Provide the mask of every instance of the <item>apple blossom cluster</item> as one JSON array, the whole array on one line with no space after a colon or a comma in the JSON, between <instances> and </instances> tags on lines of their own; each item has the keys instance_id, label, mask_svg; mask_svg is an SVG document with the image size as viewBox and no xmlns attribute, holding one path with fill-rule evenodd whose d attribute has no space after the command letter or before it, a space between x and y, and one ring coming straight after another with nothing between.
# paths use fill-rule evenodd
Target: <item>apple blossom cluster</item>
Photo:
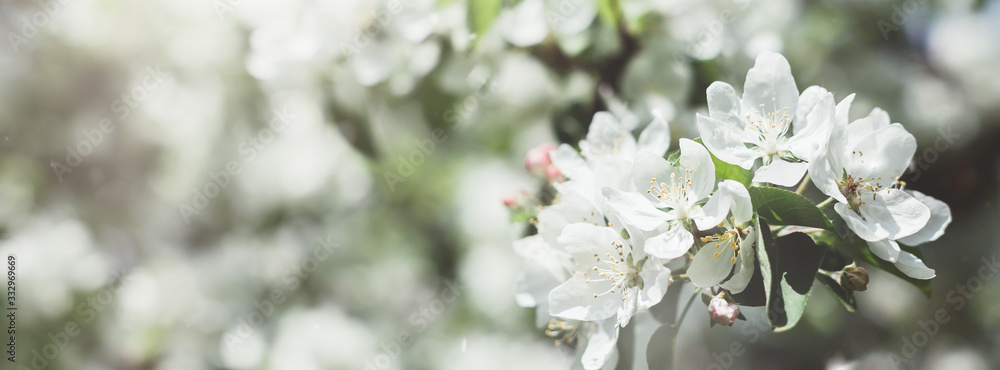
<instances>
[{"instance_id":1,"label":"apple blossom cluster","mask_svg":"<svg viewBox=\"0 0 1000 370\"><path fill-rule=\"evenodd\" d=\"M619 112L595 113L586 136L577 146L546 144L528 152L525 169L545 180L551 196L534 198L527 194L504 202L533 225L533 234L515 242L514 250L526 260L515 291L518 305L536 308L537 323L551 337L577 351L576 369L613 368L618 355L618 339L636 315L660 304L669 289L679 289L678 284L691 283L706 305L712 325L730 326L743 317L740 306L764 306L773 331L786 331L799 321L815 278L851 311L855 310L854 293L865 290L870 275L856 262L888 271L926 291L935 272L923 262L916 246L938 239L952 219L947 204L906 187L901 180L916 150L916 139L879 107L852 122L848 116L854 94L837 101L832 93L816 85L799 92L785 57L768 51L758 56L739 95L734 87L718 80L707 88L707 113L695 116L700 139L678 139L676 151L668 153L672 140L667 122L658 115L640 131ZM671 341L653 338L648 351L670 351ZM661 323L676 327L690 308L686 306L675 322Z\"/></svg>"}]
</instances>

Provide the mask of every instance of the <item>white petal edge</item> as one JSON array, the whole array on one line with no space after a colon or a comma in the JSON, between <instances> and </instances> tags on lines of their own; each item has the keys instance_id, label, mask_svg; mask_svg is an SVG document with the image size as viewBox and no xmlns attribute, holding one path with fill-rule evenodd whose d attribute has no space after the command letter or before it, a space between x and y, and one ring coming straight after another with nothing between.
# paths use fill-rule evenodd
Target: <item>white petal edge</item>
<instances>
[{"instance_id":1,"label":"white petal edge","mask_svg":"<svg viewBox=\"0 0 1000 370\"><path fill-rule=\"evenodd\" d=\"M723 281L731 272L734 267L730 260L735 254L732 248L727 245L718 245L718 243L709 243L699 250L692 261L688 270L688 274L693 284L699 287L706 288L714 286ZM716 252L720 253L720 257L715 257Z\"/></svg>"},{"instance_id":2,"label":"white petal edge","mask_svg":"<svg viewBox=\"0 0 1000 370\"><path fill-rule=\"evenodd\" d=\"M662 113L654 110L653 114L654 118L644 130L640 134L638 141L638 150L655 154L662 157L666 152L670 146L671 136L668 124Z\"/></svg>"},{"instance_id":3,"label":"white petal edge","mask_svg":"<svg viewBox=\"0 0 1000 370\"><path fill-rule=\"evenodd\" d=\"M936 274L935 270L928 267L919 258L912 254L907 252L900 252L898 261L894 264L898 269L908 276L917 279L926 280L934 278Z\"/></svg>"},{"instance_id":4,"label":"white petal edge","mask_svg":"<svg viewBox=\"0 0 1000 370\"><path fill-rule=\"evenodd\" d=\"M748 71L741 101L744 115L760 109L759 104L765 104L764 111L768 112L779 110L788 109L785 113L793 117L795 117L799 95L788 61L780 54L772 52L762 52L756 57L754 66Z\"/></svg>"},{"instance_id":5,"label":"white petal edge","mask_svg":"<svg viewBox=\"0 0 1000 370\"><path fill-rule=\"evenodd\" d=\"M789 162L777 157L776 159L769 164L758 169L756 172L752 181L757 182L765 182L780 186L789 187L796 185L803 177L809 168L809 163L805 162Z\"/></svg>"},{"instance_id":6,"label":"white petal edge","mask_svg":"<svg viewBox=\"0 0 1000 370\"><path fill-rule=\"evenodd\" d=\"M687 191L692 191L694 196L689 199L697 200L704 199L710 195L715 185L715 168L714 163L708 150L702 145L692 140L684 138L679 140L679 144L681 151L679 162L682 167L693 172L683 177L690 177L691 183Z\"/></svg>"},{"instance_id":7,"label":"white petal edge","mask_svg":"<svg viewBox=\"0 0 1000 370\"><path fill-rule=\"evenodd\" d=\"M706 147L718 158L724 162L739 166L748 170L752 167L755 161L760 155L759 153L747 148L744 139L744 131L743 127L739 126L706 116L697 113L696 119L698 130Z\"/></svg>"},{"instance_id":8,"label":"white petal edge","mask_svg":"<svg viewBox=\"0 0 1000 370\"><path fill-rule=\"evenodd\" d=\"M604 366L615 352L617 342L619 335L619 329L617 325L617 321L613 319L609 319L596 322L596 330L587 340L587 345L580 357L584 369L589 370L599 370Z\"/></svg>"},{"instance_id":9,"label":"white petal edge","mask_svg":"<svg viewBox=\"0 0 1000 370\"><path fill-rule=\"evenodd\" d=\"M910 195L927 206L931 214L930 218L925 226L917 232L909 236L897 240L907 245L914 246L929 242L934 241L941 237L952 220L950 208L947 204L937 199L917 191L907 191Z\"/></svg>"},{"instance_id":10,"label":"white petal edge","mask_svg":"<svg viewBox=\"0 0 1000 370\"><path fill-rule=\"evenodd\" d=\"M690 232L680 225L675 225L664 233L650 237L646 239L643 248L646 254L659 258L668 260L683 256L694 244L694 237Z\"/></svg>"},{"instance_id":11,"label":"white petal edge","mask_svg":"<svg viewBox=\"0 0 1000 370\"><path fill-rule=\"evenodd\" d=\"M896 241L887 239L876 241L870 241L867 243L871 252L881 259L894 263L898 260L901 250Z\"/></svg>"},{"instance_id":12,"label":"white petal edge","mask_svg":"<svg viewBox=\"0 0 1000 370\"><path fill-rule=\"evenodd\" d=\"M663 212L656 208L643 196L634 192L627 192L612 188L604 188L602 192L609 209L619 217L623 222L631 224L645 231L653 230L669 220L667 213Z\"/></svg>"}]
</instances>

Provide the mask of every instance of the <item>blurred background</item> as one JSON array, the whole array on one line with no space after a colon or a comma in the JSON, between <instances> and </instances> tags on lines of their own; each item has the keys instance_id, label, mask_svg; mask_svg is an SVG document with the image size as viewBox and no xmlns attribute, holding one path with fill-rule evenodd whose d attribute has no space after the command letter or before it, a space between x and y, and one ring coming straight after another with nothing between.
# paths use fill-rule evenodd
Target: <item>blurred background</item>
<instances>
[{"instance_id":1,"label":"blurred background","mask_svg":"<svg viewBox=\"0 0 1000 370\"><path fill-rule=\"evenodd\" d=\"M891 275L873 271L868 291L857 294L860 310L849 314L823 289L815 290L803 321L791 332L770 335L746 325L709 329L703 307L695 305L678 338L679 369L893 369L892 353L911 369L997 369L1000 363L1000 281L978 275L1000 250L997 240L1000 121L1000 1L894 0L761 1L743 0L170 0L137 2L114 0L0 1L0 172L0 252L17 257L17 366L4 360L3 368L58 369L556 369L569 367L573 355L534 326L534 310L517 307L512 290L522 262L510 245L527 231L524 223L512 224L502 198L539 190L545 181L524 171L524 153L541 144L579 141L596 111L614 109L644 124L653 108L666 112L674 139L697 136L693 117L705 109L705 87L718 79L739 87L759 51L779 51L789 59L799 89L820 83L841 99L856 92L852 119L880 106L918 138L919 146L907 186L948 202L955 218L944 238L922 247L925 262L937 271L930 297ZM930 330L927 323L942 309L950 319ZM747 351L725 357L737 341Z\"/></svg>"}]
</instances>

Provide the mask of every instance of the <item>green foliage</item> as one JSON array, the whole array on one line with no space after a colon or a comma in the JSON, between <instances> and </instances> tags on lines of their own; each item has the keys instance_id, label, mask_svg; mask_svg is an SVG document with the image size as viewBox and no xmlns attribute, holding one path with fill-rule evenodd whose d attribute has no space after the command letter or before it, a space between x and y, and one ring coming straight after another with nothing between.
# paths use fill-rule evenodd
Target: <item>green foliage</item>
<instances>
[{"instance_id":1,"label":"green foliage","mask_svg":"<svg viewBox=\"0 0 1000 370\"><path fill-rule=\"evenodd\" d=\"M823 229L808 232L814 243L829 246L833 251L855 260L862 261L897 276L918 288L926 295L931 295L931 281L911 278L890 263L875 256L870 252L866 242L855 235L834 211L821 211L814 203L802 196L791 191L770 187L749 187L749 191L755 212L761 219L775 225L795 225ZM844 295L832 288L834 295L850 309L854 307L853 294ZM922 258L919 248L901 246L904 250Z\"/></svg>"},{"instance_id":2,"label":"green foliage","mask_svg":"<svg viewBox=\"0 0 1000 370\"><path fill-rule=\"evenodd\" d=\"M793 192L772 187L755 187L748 188L755 212L762 218L776 225L794 225L830 229L834 226L823 212L819 210L814 203L802 196Z\"/></svg>"},{"instance_id":3,"label":"green foliage","mask_svg":"<svg viewBox=\"0 0 1000 370\"><path fill-rule=\"evenodd\" d=\"M715 155L710 153L715 169L715 174L718 181L727 180L733 180L742 183L745 187L750 187L753 176L752 172L736 165L730 164L718 159ZM680 157L680 150L669 153L667 157L668 162L674 165L678 165ZM693 140L698 143L704 145L700 137Z\"/></svg>"},{"instance_id":4,"label":"green foliage","mask_svg":"<svg viewBox=\"0 0 1000 370\"><path fill-rule=\"evenodd\" d=\"M598 11L598 15L605 24L612 26L612 28L617 28L619 20L621 17L621 10L617 0L597 0Z\"/></svg>"},{"instance_id":5,"label":"green foliage","mask_svg":"<svg viewBox=\"0 0 1000 370\"><path fill-rule=\"evenodd\" d=\"M669 324L663 324L653 333L646 350L647 365L651 369L660 369L664 370L673 368L673 364L674 350L678 329Z\"/></svg>"},{"instance_id":6,"label":"green foliage","mask_svg":"<svg viewBox=\"0 0 1000 370\"><path fill-rule=\"evenodd\" d=\"M527 222L537 217L537 213L525 208L520 208L511 211L510 220L511 223L516 223Z\"/></svg>"},{"instance_id":7,"label":"green foliage","mask_svg":"<svg viewBox=\"0 0 1000 370\"><path fill-rule=\"evenodd\" d=\"M813 280L817 273L826 249L816 245L810 237L802 233L794 233L777 239L773 238L770 232L759 232L756 238L756 253L758 264L750 284L744 291L732 296L738 304L746 306L766 306L772 329L776 332L786 331L795 326L801 317L807 304ZM757 230L770 230L767 221L755 217L754 226Z\"/></svg>"},{"instance_id":8,"label":"green foliage","mask_svg":"<svg viewBox=\"0 0 1000 370\"><path fill-rule=\"evenodd\" d=\"M751 186L753 175L751 171L742 168L742 167L722 161L710 152L710 154L714 164L716 177L720 181L728 179L736 181L741 183L748 188ZM700 137L693 140L698 143L704 145L702 140Z\"/></svg>"},{"instance_id":9,"label":"green foliage","mask_svg":"<svg viewBox=\"0 0 1000 370\"><path fill-rule=\"evenodd\" d=\"M773 245L765 244L765 249L770 258L772 275L772 288L768 303L768 312L775 314L769 316L775 332L786 331L794 327L801 317L807 304L813 281L825 253L825 249L816 245L808 235L801 233L794 233L777 239ZM762 226L767 224L762 222Z\"/></svg>"},{"instance_id":10,"label":"green foliage","mask_svg":"<svg viewBox=\"0 0 1000 370\"><path fill-rule=\"evenodd\" d=\"M742 183L745 187L750 187L752 181L753 175L751 171L743 169L742 167L724 162L717 158L715 155L711 155L715 168L716 177L721 181L727 179L736 181Z\"/></svg>"},{"instance_id":11,"label":"green foliage","mask_svg":"<svg viewBox=\"0 0 1000 370\"><path fill-rule=\"evenodd\" d=\"M469 29L476 34L476 44L489 29L502 10L503 0L478 0L468 2L468 14L467 18L469 23Z\"/></svg>"}]
</instances>

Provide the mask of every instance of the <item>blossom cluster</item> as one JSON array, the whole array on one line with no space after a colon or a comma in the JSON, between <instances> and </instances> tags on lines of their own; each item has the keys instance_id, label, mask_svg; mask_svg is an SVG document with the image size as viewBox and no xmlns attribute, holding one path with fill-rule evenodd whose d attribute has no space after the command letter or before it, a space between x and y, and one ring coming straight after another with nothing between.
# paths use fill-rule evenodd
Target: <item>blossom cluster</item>
<instances>
[{"instance_id":1,"label":"blossom cluster","mask_svg":"<svg viewBox=\"0 0 1000 370\"><path fill-rule=\"evenodd\" d=\"M788 243L798 243L793 253L807 253L796 268L805 271L807 288L814 277L851 297L867 283L868 275L853 263L842 271L825 271L824 254L835 253L885 269L917 284L936 275L921 259L915 246L938 239L952 219L947 204L906 187L901 179L916 150L916 139L878 107L855 121L848 118L853 93L836 102L833 93L817 85L799 91L785 57L764 51L747 74L742 93L720 80L707 87L707 114L696 115L700 139L679 139L677 151L668 155L672 140L667 122L658 115L634 137L635 126L619 113L595 113L587 134L576 148L568 144L544 146L531 152L526 160L527 169L547 179L555 193L550 205L540 206L531 220L537 233L516 241L514 250L526 259L515 298L522 307L537 307L538 323L550 335L577 348L579 356L574 368L599 369L613 366L620 331L638 313L658 304L672 285L690 281L704 296L713 324L731 325L740 316L739 305L763 305L750 298L757 294L768 308L777 303L771 281L754 282L761 279L785 279L773 253ZM795 324L797 308L783 306L784 318L771 324L778 332ZM816 203L802 195L810 183L829 199ZM809 237L788 238L795 233Z\"/></svg>"}]
</instances>

